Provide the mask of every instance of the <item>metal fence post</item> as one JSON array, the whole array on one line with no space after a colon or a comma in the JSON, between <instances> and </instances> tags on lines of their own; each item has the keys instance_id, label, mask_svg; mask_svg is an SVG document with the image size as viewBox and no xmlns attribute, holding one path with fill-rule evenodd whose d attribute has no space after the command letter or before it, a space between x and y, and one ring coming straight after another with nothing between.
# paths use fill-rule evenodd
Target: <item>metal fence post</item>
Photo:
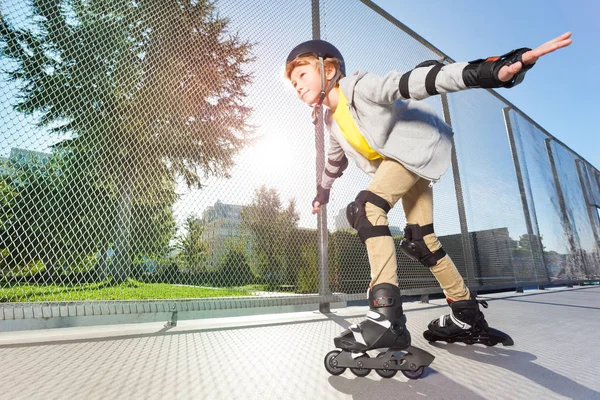
<instances>
[{"instance_id":1,"label":"metal fence post","mask_svg":"<svg viewBox=\"0 0 600 400\"><path fill-rule=\"evenodd\" d=\"M319 289L320 300L319 301L319 311L323 313L330 313L330 303L324 299L331 294L329 284L328 251L327 205L323 205L318 214L317 234L318 248ZM320 182L322 172L325 166L324 141L324 133L323 112L322 108L317 108L317 122L315 127L316 165L316 180L317 186ZM319 0L312 0L312 36L314 40L320 39L320 13Z\"/></svg>"},{"instance_id":2,"label":"metal fence post","mask_svg":"<svg viewBox=\"0 0 600 400\"><path fill-rule=\"evenodd\" d=\"M475 249L471 240L468 228L461 181L454 138L452 138L452 145L451 158L458 212L465 259L467 276L467 285L471 285L472 276L469 276L471 271L475 273L477 280L477 285L482 287L483 283L481 273L481 267L478 261L476 264L477 257L474 253ZM445 93L441 95L442 107L445 121L448 125L452 126L447 95Z\"/></svg>"},{"instance_id":3,"label":"metal fence post","mask_svg":"<svg viewBox=\"0 0 600 400\"><path fill-rule=\"evenodd\" d=\"M511 111L511 107L505 107L503 110L504 120L514 164L525 220L527 232L530 242L533 238L534 242L529 244L531 244L534 267L534 275L535 279L539 284L536 270L540 259L546 272L546 281L549 282L549 277L543 253L543 247L539 235L534 235L533 224L534 221L539 230L537 216L534 209L534 216L531 215L525 189L521 167L514 136L514 133L509 113Z\"/></svg>"},{"instance_id":4,"label":"metal fence post","mask_svg":"<svg viewBox=\"0 0 600 400\"><path fill-rule=\"evenodd\" d=\"M557 170L556 165L551 147L552 138L545 138L546 147L555 183L559 205L563 222L563 225L569 246L569 250L575 261L577 258L577 253L572 230L568 216L566 205Z\"/></svg>"},{"instance_id":5,"label":"metal fence post","mask_svg":"<svg viewBox=\"0 0 600 400\"><path fill-rule=\"evenodd\" d=\"M581 165L582 159L576 159L575 161L579 178L583 193L586 207L592 230L596 245L600 250L600 240L599 235L592 211L592 203L589 198L587 189L588 185L586 185L583 174L581 169Z\"/></svg>"}]
</instances>

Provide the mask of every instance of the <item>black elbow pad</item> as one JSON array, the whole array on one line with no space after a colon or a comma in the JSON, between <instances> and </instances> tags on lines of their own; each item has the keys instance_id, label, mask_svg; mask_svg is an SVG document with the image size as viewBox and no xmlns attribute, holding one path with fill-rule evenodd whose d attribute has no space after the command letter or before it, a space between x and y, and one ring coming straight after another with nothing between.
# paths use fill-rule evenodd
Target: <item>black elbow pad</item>
<instances>
[{"instance_id":1,"label":"black elbow pad","mask_svg":"<svg viewBox=\"0 0 600 400\"><path fill-rule=\"evenodd\" d=\"M338 167L338 171L336 173L332 173L327 170L327 168L325 168L325 174L330 177L334 178L338 178L341 177L348 166L348 160L346 156L344 155L342 159L338 161L333 161L335 160L328 159L327 163L332 166L337 167Z\"/></svg>"},{"instance_id":2,"label":"black elbow pad","mask_svg":"<svg viewBox=\"0 0 600 400\"><path fill-rule=\"evenodd\" d=\"M432 66L435 67L431 69L427 75L425 84L427 93L430 95L434 95L439 94L435 86L435 82L437 75L445 64L444 64L437 60L427 60L419 64L414 68L428 67ZM410 98L409 85L409 79L411 74L413 70L410 70L402 75L399 84L399 90L402 97L406 99Z\"/></svg>"}]
</instances>

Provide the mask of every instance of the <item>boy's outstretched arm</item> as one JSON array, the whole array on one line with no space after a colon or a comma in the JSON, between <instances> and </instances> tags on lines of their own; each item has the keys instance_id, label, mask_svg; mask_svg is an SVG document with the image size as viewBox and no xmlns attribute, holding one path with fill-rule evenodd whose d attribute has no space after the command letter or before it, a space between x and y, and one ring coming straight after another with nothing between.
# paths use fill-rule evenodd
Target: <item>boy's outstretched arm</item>
<instances>
[{"instance_id":1,"label":"boy's outstretched arm","mask_svg":"<svg viewBox=\"0 0 600 400\"><path fill-rule=\"evenodd\" d=\"M317 187L317 193L312 203L312 214L316 214L320 210L321 206L328 203L330 190L335 180L343 175L344 172L348 165L348 160L343 150L333 135L329 135L329 148L326 163L322 175L321 182Z\"/></svg>"},{"instance_id":2,"label":"boy's outstretched arm","mask_svg":"<svg viewBox=\"0 0 600 400\"><path fill-rule=\"evenodd\" d=\"M514 76L522 70L523 64L526 66L533 65L540 57L572 44L571 32L567 32L541 45L535 49L525 52L522 56L522 63L520 62L511 65L503 66L498 73L498 79L503 82L507 82L512 80Z\"/></svg>"},{"instance_id":3,"label":"boy's outstretched arm","mask_svg":"<svg viewBox=\"0 0 600 400\"><path fill-rule=\"evenodd\" d=\"M540 57L570 44L572 40L570 39L571 33L567 32L533 50L526 48L517 49L498 57L492 57L466 62L459 62L445 65L435 60L427 61L420 64L412 70L404 73L393 71L382 77L372 74L368 74L357 83L357 88L360 87L360 93L374 102L390 104L399 99L408 99L421 100L433 95L463 90L471 88L489 88L512 87L520 83L523 79L526 71L530 69Z\"/></svg>"}]
</instances>

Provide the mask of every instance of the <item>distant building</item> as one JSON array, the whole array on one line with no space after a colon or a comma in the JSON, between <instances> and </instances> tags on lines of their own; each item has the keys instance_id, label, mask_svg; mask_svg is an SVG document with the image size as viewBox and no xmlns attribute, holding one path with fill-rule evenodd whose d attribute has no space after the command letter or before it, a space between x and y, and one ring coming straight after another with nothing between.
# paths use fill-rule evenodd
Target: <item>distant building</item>
<instances>
[{"instance_id":1,"label":"distant building","mask_svg":"<svg viewBox=\"0 0 600 400\"><path fill-rule=\"evenodd\" d=\"M9 157L0 157L0 174L5 175L12 175L12 170L18 169L20 165L25 165L34 162L40 163L44 165L49 161L52 155L51 153L47 153L17 148L12 148Z\"/></svg>"},{"instance_id":2,"label":"distant building","mask_svg":"<svg viewBox=\"0 0 600 400\"><path fill-rule=\"evenodd\" d=\"M240 214L243 206L226 204L218 200L214 205L206 208L202 215L202 220L204 228L204 238L208 239L227 236L237 235L241 221L241 216Z\"/></svg>"},{"instance_id":3,"label":"distant building","mask_svg":"<svg viewBox=\"0 0 600 400\"><path fill-rule=\"evenodd\" d=\"M9 159L9 158L4 157L0 157L0 175L4 175L8 173L9 171L8 167Z\"/></svg>"},{"instance_id":4,"label":"distant building","mask_svg":"<svg viewBox=\"0 0 600 400\"><path fill-rule=\"evenodd\" d=\"M240 230L242 206L238 205L226 204L218 200L214 205L206 208L202 215L203 231L202 239L207 243L209 250L208 263L213 265L217 264L226 251L226 245L229 240L233 238L245 236Z\"/></svg>"},{"instance_id":5,"label":"distant building","mask_svg":"<svg viewBox=\"0 0 600 400\"><path fill-rule=\"evenodd\" d=\"M9 158L11 161L24 164L33 161L38 161L42 163L42 164L46 164L53 154L17 148L12 148Z\"/></svg>"}]
</instances>

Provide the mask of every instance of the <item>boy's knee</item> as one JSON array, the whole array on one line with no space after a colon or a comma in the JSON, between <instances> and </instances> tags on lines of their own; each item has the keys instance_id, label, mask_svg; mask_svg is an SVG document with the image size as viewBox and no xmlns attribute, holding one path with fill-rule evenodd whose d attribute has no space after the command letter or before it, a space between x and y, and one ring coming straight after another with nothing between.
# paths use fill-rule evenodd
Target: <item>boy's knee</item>
<instances>
[{"instance_id":1,"label":"boy's knee","mask_svg":"<svg viewBox=\"0 0 600 400\"><path fill-rule=\"evenodd\" d=\"M365 211L367 219L374 225L388 225L388 220L387 213L382 209L370 203L365 203Z\"/></svg>"},{"instance_id":2,"label":"boy's knee","mask_svg":"<svg viewBox=\"0 0 600 400\"><path fill-rule=\"evenodd\" d=\"M434 252L441 248L442 246L436 234L432 233L423 237L423 239L428 248L431 252Z\"/></svg>"},{"instance_id":3,"label":"boy's knee","mask_svg":"<svg viewBox=\"0 0 600 400\"><path fill-rule=\"evenodd\" d=\"M404 237L400 244L401 251L410 258L417 261L430 268L436 265L446 254L433 230L433 224L422 226L415 224L407 224L404 231Z\"/></svg>"},{"instance_id":4,"label":"boy's knee","mask_svg":"<svg viewBox=\"0 0 600 400\"><path fill-rule=\"evenodd\" d=\"M360 238L363 243L370 237L383 236L391 236L387 223L387 213L391 208L386 200L369 191L361 191L354 201L349 204L346 210L347 219L351 226L356 229ZM386 223L384 224L380 223L383 217Z\"/></svg>"}]
</instances>

